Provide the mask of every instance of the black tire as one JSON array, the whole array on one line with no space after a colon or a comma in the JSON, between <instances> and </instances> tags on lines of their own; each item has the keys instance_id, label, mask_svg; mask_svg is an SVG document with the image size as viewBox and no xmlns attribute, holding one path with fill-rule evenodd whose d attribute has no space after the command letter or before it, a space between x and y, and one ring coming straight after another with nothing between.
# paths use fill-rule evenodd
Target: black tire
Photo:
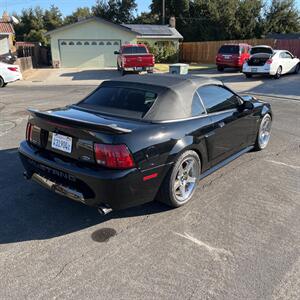
<instances>
[{"instance_id":1,"label":"black tire","mask_svg":"<svg viewBox=\"0 0 300 300\"><path fill-rule=\"evenodd\" d=\"M268 113L264 115L260 123L259 129L258 129L256 141L254 146L254 150L259 151L260 151L266 148L269 142L270 136L271 131L272 119L271 115ZM261 133L263 124L266 120L267 119L268 119L270 123L269 130L269 134L267 139L265 143L262 143L261 139L260 138Z\"/></svg>"},{"instance_id":2,"label":"black tire","mask_svg":"<svg viewBox=\"0 0 300 300\"><path fill-rule=\"evenodd\" d=\"M120 71L120 67L118 63L117 64L117 70Z\"/></svg>"},{"instance_id":3,"label":"black tire","mask_svg":"<svg viewBox=\"0 0 300 300\"><path fill-rule=\"evenodd\" d=\"M252 74L245 74L246 78L252 78Z\"/></svg>"},{"instance_id":4,"label":"black tire","mask_svg":"<svg viewBox=\"0 0 300 300\"><path fill-rule=\"evenodd\" d=\"M153 74L154 72L154 70L147 70L148 75L149 74Z\"/></svg>"},{"instance_id":5,"label":"black tire","mask_svg":"<svg viewBox=\"0 0 300 300\"><path fill-rule=\"evenodd\" d=\"M8 84L6 83L5 83L3 78L0 76L0 88L2 88L6 86Z\"/></svg>"},{"instance_id":6,"label":"black tire","mask_svg":"<svg viewBox=\"0 0 300 300\"><path fill-rule=\"evenodd\" d=\"M122 68L120 70L121 76L125 76L126 75L126 71Z\"/></svg>"},{"instance_id":7,"label":"black tire","mask_svg":"<svg viewBox=\"0 0 300 300\"><path fill-rule=\"evenodd\" d=\"M300 69L300 64L299 62L296 66L294 73L297 74L299 73Z\"/></svg>"},{"instance_id":8,"label":"black tire","mask_svg":"<svg viewBox=\"0 0 300 300\"><path fill-rule=\"evenodd\" d=\"M201 171L201 162L198 155L195 151L189 150L181 154L178 158L176 162L166 175L156 198L157 200L174 208L179 207L187 203L193 196L198 184ZM186 174L187 177L185 181L184 190L188 185L188 189L192 185L189 193L185 199L179 199L176 193L177 189L175 189L175 184L183 181L179 179L179 173L182 166L184 164L189 161L195 162L192 165L195 172L192 177L188 175L190 174ZM189 178L196 178L195 182L191 183L187 183ZM184 175L182 173L182 178ZM181 186L181 184L178 185Z\"/></svg>"},{"instance_id":9,"label":"black tire","mask_svg":"<svg viewBox=\"0 0 300 300\"><path fill-rule=\"evenodd\" d=\"M217 70L220 72L224 71L224 67L222 66L217 66Z\"/></svg>"},{"instance_id":10,"label":"black tire","mask_svg":"<svg viewBox=\"0 0 300 300\"><path fill-rule=\"evenodd\" d=\"M281 76L282 72L282 68L280 65L277 70L275 75L274 76L275 79L279 79Z\"/></svg>"}]
</instances>

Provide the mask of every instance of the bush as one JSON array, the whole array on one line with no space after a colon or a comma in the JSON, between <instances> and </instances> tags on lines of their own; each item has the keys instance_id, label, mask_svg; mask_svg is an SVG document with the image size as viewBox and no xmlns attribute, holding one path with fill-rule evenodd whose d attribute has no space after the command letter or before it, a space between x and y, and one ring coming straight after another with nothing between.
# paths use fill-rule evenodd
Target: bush
<instances>
[{"instance_id":1,"label":"bush","mask_svg":"<svg viewBox=\"0 0 300 300\"><path fill-rule=\"evenodd\" d=\"M166 45L160 46L157 45L153 45L153 46L148 45L148 48L151 53L154 54L156 62L157 63L173 63L177 62L178 58L178 51L175 46L176 45L170 44Z\"/></svg>"}]
</instances>

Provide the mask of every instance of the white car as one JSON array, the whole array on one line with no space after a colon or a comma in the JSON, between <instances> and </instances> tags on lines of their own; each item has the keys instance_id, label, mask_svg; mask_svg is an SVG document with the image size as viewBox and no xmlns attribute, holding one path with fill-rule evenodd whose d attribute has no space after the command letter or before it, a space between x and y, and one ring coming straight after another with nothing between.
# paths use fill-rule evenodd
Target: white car
<instances>
[{"instance_id":1,"label":"white car","mask_svg":"<svg viewBox=\"0 0 300 300\"><path fill-rule=\"evenodd\" d=\"M298 73L300 69L300 60L296 57L292 55L289 51L285 50L274 50L268 46L254 46L250 52L251 56L243 65L243 72L246 76L248 78L258 74L263 75L267 75L272 76L277 79L283 74L292 73Z\"/></svg>"},{"instance_id":2,"label":"white car","mask_svg":"<svg viewBox=\"0 0 300 300\"><path fill-rule=\"evenodd\" d=\"M0 88L5 87L7 84L8 83L23 79L22 78L22 75L20 71L20 69L18 65L7 64L2 62L0 62Z\"/></svg>"}]
</instances>

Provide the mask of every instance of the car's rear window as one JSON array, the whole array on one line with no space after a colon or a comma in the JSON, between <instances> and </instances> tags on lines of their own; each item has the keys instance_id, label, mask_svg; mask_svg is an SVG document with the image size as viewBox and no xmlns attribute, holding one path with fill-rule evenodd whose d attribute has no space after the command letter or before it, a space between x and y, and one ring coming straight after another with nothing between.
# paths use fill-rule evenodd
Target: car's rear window
<instances>
[{"instance_id":1,"label":"car's rear window","mask_svg":"<svg viewBox=\"0 0 300 300\"><path fill-rule=\"evenodd\" d=\"M123 87L100 87L82 101L77 104L77 106L88 109L112 115L123 117L127 117L137 119L141 119L147 113L154 103L157 97L157 94L151 91L139 89Z\"/></svg>"},{"instance_id":2,"label":"car's rear window","mask_svg":"<svg viewBox=\"0 0 300 300\"><path fill-rule=\"evenodd\" d=\"M240 49L238 45L224 45L219 49L219 53L222 54L239 54Z\"/></svg>"},{"instance_id":3,"label":"car's rear window","mask_svg":"<svg viewBox=\"0 0 300 300\"><path fill-rule=\"evenodd\" d=\"M251 55L259 53L273 54L273 50L271 48L265 47L253 47L250 51L250 53Z\"/></svg>"},{"instance_id":4,"label":"car's rear window","mask_svg":"<svg viewBox=\"0 0 300 300\"><path fill-rule=\"evenodd\" d=\"M124 47L122 51L123 54L143 54L147 53L147 51L145 47L139 46L133 46L131 47Z\"/></svg>"}]
</instances>

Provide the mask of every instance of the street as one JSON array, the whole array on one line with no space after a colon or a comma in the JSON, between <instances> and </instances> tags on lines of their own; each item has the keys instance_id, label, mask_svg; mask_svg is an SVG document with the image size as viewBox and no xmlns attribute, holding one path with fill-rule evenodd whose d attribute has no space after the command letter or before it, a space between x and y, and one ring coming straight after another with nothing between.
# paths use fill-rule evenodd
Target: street
<instances>
[{"instance_id":1,"label":"street","mask_svg":"<svg viewBox=\"0 0 300 300\"><path fill-rule=\"evenodd\" d=\"M208 299L299 299L300 289L300 104L300 75L283 76L280 80L255 78L247 80L239 73L217 73L212 69L198 74L220 78L232 88L244 93L255 94L257 98L271 103L274 115L271 140L265 151L247 153L211 175L202 180L193 200L183 207L174 210L155 202L102 216L95 210L52 193L33 183L22 178L23 171L17 150L19 142L24 139L27 120L26 108L48 109L73 103L81 99L95 88L98 81L93 75L73 84L69 79L66 84L62 81L58 84L47 80L40 82L19 82L0 89L0 299Z\"/></svg>"}]
</instances>

